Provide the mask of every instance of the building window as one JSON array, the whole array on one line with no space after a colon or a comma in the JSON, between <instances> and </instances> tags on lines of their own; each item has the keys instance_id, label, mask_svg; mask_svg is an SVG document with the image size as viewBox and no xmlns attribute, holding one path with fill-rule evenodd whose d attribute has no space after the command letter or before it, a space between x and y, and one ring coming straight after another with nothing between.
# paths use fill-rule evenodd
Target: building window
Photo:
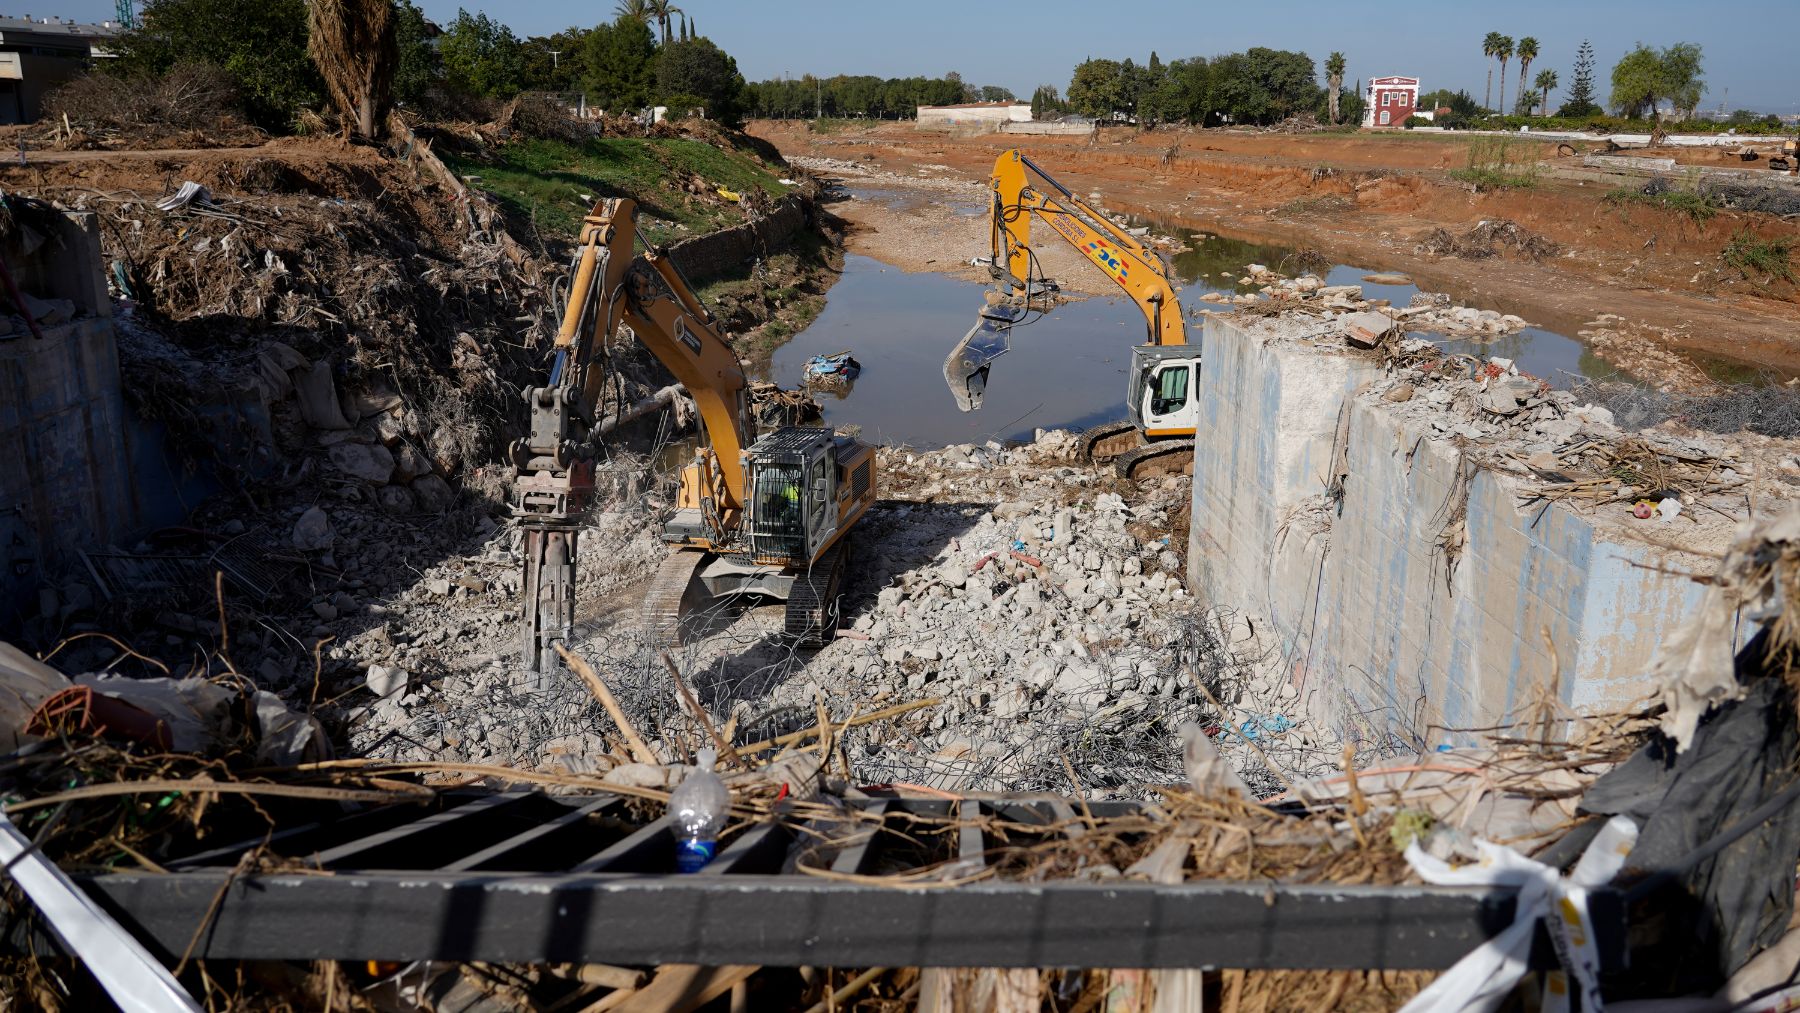
<instances>
[{"instance_id":1,"label":"building window","mask_svg":"<svg viewBox=\"0 0 1800 1013\"><path fill-rule=\"evenodd\" d=\"M1389 125L1391 121L1390 118L1391 115L1389 111L1383 110L1380 116L1380 121L1381 125Z\"/></svg>"}]
</instances>

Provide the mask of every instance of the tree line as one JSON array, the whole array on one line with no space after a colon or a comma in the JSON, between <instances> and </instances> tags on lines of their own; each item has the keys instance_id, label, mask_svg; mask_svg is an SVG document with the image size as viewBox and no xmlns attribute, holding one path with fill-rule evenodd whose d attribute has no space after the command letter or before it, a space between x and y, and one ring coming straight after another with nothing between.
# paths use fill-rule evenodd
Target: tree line
<instances>
[{"instance_id":1,"label":"tree line","mask_svg":"<svg viewBox=\"0 0 1800 1013\"><path fill-rule=\"evenodd\" d=\"M965 83L957 72L951 72L940 78L913 77L884 79L865 75L840 75L824 78L807 75L748 83L743 92L743 105L750 115L776 119L826 117L913 118L918 107L981 101L1012 101L1016 98L1010 90L992 85L977 87Z\"/></svg>"},{"instance_id":2,"label":"tree line","mask_svg":"<svg viewBox=\"0 0 1800 1013\"><path fill-rule=\"evenodd\" d=\"M1303 113L1333 122L1359 122L1364 107L1359 90L1346 93L1342 86L1347 65L1342 53L1332 53L1326 63L1327 85L1320 87L1314 61L1305 53L1254 47L1246 51L1208 58L1190 57L1163 63L1155 51L1142 66L1132 60L1086 59L1075 68L1067 93L1067 107L1077 114L1098 119L1126 119L1149 125L1180 123L1193 125L1269 124Z\"/></svg>"},{"instance_id":3,"label":"tree line","mask_svg":"<svg viewBox=\"0 0 1800 1013\"><path fill-rule=\"evenodd\" d=\"M656 103L681 111L700 107L713 118L731 121L742 115L745 83L732 57L700 32L693 20L667 0L626 0L616 6L611 20L587 28L571 27L552 35L520 37L501 21L462 10L446 26L433 26L413 0L391 0L369 21L382 27L378 51L391 44L391 60L380 60L391 74L391 95L401 103L435 104L451 112L468 98L508 100L523 92L583 93L591 106L627 114ZM103 63L104 73L162 75L181 64L217 67L231 79L245 112L259 125L272 130L292 129L301 111L322 106L327 89L308 50L316 29L308 0L144 0L136 27L115 42L118 59Z\"/></svg>"}]
</instances>

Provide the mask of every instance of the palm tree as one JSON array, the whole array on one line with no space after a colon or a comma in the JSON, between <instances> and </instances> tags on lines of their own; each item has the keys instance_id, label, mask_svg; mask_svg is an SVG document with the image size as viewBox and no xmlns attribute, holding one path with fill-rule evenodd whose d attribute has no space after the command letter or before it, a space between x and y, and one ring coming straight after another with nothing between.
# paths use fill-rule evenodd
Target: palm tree
<instances>
[{"instance_id":1,"label":"palm tree","mask_svg":"<svg viewBox=\"0 0 1800 1013\"><path fill-rule=\"evenodd\" d=\"M1514 40L1509 36L1501 36L1499 44L1495 54L1500 63L1500 80L1499 103L1496 109L1503 113L1504 107L1504 93L1506 81L1506 70L1507 64L1514 52Z\"/></svg>"},{"instance_id":2,"label":"palm tree","mask_svg":"<svg viewBox=\"0 0 1800 1013\"><path fill-rule=\"evenodd\" d=\"M1489 32L1484 39L1482 51L1485 58L1493 58L1498 56L1501 42L1504 37L1499 32ZM1493 73L1491 65L1488 70L1486 91L1484 95L1484 108L1492 108L1491 104L1493 91Z\"/></svg>"},{"instance_id":3,"label":"palm tree","mask_svg":"<svg viewBox=\"0 0 1800 1013\"><path fill-rule=\"evenodd\" d=\"M1346 61L1342 52L1332 52L1324 64L1328 75L1328 94L1330 119L1333 124L1338 123L1340 118L1340 93L1346 67Z\"/></svg>"},{"instance_id":4,"label":"palm tree","mask_svg":"<svg viewBox=\"0 0 1800 1013\"><path fill-rule=\"evenodd\" d=\"M1542 92L1543 97L1541 115L1548 116L1548 102L1549 92L1558 86L1558 74L1552 69L1545 69L1540 71L1534 82L1536 89Z\"/></svg>"},{"instance_id":5,"label":"palm tree","mask_svg":"<svg viewBox=\"0 0 1800 1013\"><path fill-rule=\"evenodd\" d=\"M660 26L663 45L668 45L671 41L670 27L673 16L683 13L681 9L668 0L646 0L646 4L652 17L657 21Z\"/></svg>"},{"instance_id":6,"label":"palm tree","mask_svg":"<svg viewBox=\"0 0 1800 1013\"><path fill-rule=\"evenodd\" d=\"M648 0L620 0L615 9L616 18L635 20L646 23L651 19L652 14Z\"/></svg>"},{"instance_id":7,"label":"palm tree","mask_svg":"<svg viewBox=\"0 0 1800 1013\"><path fill-rule=\"evenodd\" d=\"M1526 92L1526 84L1529 68L1532 62L1539 55L1538 42L1534 37L1524 37L1519 40L1517 51L1521 64L1519 94L1522 99Z\"/></svg>"}]
</instances>

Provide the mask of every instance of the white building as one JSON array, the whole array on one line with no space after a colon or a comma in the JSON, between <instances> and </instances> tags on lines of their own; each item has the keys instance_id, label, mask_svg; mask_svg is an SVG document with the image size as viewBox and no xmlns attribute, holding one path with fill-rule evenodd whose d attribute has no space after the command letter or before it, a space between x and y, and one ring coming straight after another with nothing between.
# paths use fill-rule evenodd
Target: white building
<instances>
[{"instance_id":1,"label":"white building","mask_svg":"<svg viewBox=\"0 0 1800 1013\"><path fill-rule=\"evenodd\" d=\"M1000 101L938 106L920 106L917 110L917 125L921 128L950 128L983 126L996 128L1006 122L1028 122L1033 120L1030 103Z\"/></svg>"}]
</instances>

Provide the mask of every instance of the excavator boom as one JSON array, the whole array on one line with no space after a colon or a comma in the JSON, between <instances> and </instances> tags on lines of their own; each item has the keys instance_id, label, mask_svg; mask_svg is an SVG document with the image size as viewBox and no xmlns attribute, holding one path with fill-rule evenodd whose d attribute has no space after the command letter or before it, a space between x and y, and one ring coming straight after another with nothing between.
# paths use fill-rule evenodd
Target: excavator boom
<instances>
[{"instance_id":1,"label":"excavator boom","mask_svg":"<svg viewBox=\"0 0 1800 1013\"><path fill-rule=\"evenodd\" d=\"M607 340L624 323L682 383L700 411L711 446L700 453L697 493L715 540L724 540L741 518L748 494L741 458L752 433L746 405L746 381L736 355L673 264L655 249L634 256L635 202L614 197L597 202L585 220L547 384L524 391L531 420L528 435L511 446L516 472L514 510L525 539L524 654L528 670L541 672L553 642L567 639L573 625L576 552L579 520L593 489L591 433L606 374L603 363Z\"/></svg>"},{"instance_id":2,"label":"excavator boom","mask_svg":"<svg viewBox=\"0 0 1800 1013\"><path fill-rule=\"evenodd\" d=\"M1187 341L1179 302L1161 256L1069 190L1015 148L999 155L990 181L992 268L997 287L977 324L952 351L945 364L945 378L962 411L979 409L993 360L1010 349L1010 329L1025 317L1033 301L1046 286L1030 243L1032 217L1039 218L1118 285L1131 298L1147 320L1148 344L1162 346L1182 345ZM1045 189L1031 185L1034 175Z\"/></svg>"}]
</instances>

